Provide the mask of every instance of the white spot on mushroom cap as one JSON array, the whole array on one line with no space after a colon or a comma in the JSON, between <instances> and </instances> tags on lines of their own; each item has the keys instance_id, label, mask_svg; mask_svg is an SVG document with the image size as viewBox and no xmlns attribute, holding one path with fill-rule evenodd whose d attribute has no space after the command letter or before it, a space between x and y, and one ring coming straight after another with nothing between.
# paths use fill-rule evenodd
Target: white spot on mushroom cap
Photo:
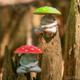
<instances>
[{"instance_id":1,"label":"white spot on mushroom cap","mask_svg":"<svg viewBox=\"0 0 80 80\"><path fill-rule=\"evenodd\" d=\"M41 50L39 49L38 49L39 51Z\"/></svg>"},{"instance_id":2,"label":"white spot on mushroom cap","mask_svg":"<svg viewBox=\"0 0 80 80\"><path fill-rule=\"evenodd\" d=\"M36 49L38 48L36 47L35 47Z\"/></svg>"},{"instance_id":3,"label":"white spot on mushroom cap","mask_svg":"<svg viewBox=\"0 0 80 80\"><path fill-rule=\"evenodd\" d=\"M32 47L31 50L34 50Z\"/></svg>"},{"instance_id":4,"label":"white spot on mushroom cap","mask_svg":"<svg viewBox=\"0 0 80 80\"><path fill-rule=\"evenodd\" d=\"M24 49L23 47L22 49Z\"/></svg>"},{"instance_id":5,"label":"white spot on mushroom cap","mask_svg":"<svg viewBox=\"0 0 80 80\"><path fill-rule=\"evenodd\" d=\"M27 51L29 50L24 50Z\"/></svg>"},{"instance_id":6,"label":"white spot on mushroom cap","mask_svg":"<svg viewBox=\"0 0 80 80\"><path fill-rule=\"evenodd\" d=\"M37 11L39 11L38 9Z\"/></svg>"},{"instance_id":7,"label":"white spot on mushroom cap","mask_svg":"<svg viewBox=\"0 0 80 80\"><path fill-rule=\"evenodd\" d=\"M42 9L45 10L47 9Z\"/></svg>"},{"instance_id":8,"label":"white spot on mushroom cap","mask_svg":"<svg viewBox=\"0 0 80 80\"><path fill-rule=\"evenodd\" d=\"M50 9L52 9L51 6Z\"/></svg>"}]
</instances>

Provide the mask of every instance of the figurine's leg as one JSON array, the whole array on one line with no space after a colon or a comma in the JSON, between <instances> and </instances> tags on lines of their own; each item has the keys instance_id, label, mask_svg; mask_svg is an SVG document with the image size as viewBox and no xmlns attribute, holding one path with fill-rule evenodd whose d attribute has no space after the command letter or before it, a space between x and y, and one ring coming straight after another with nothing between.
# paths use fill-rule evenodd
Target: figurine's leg
<instances>
[{"instance_id":1,"label":"figurine's leg","mask_svg":"<svg viewBox=\"0 0 80 80\"><path fill-rule=\"evenodd\" d=\"M35 73L41 72L41 69L37 66L34 67L29 69L30 72L37 72Z\"/></svg>"},{"instance_id":2,"label":"figurine's leg","mask_svg":"<svg viewBox=\"0 0 80 80\"><path fill-rule=\"evenodd\" d=\"M26 67L20 66L16 71L18 74L27 73L30 71L26 70Z\"/></svg>"},{"instance_id":3,"label":"figurine's leg","mask_svg":"<svg viewBox=\"0 0 80 80\"><path fill-rule=\"evenodd\" d=\"M31 72L37 72L35 73L41 72L41 69L37 66L30 68L28 68L21 66L17 69L16 73L17 71L18 74Z\"/></svg>"}]
</instances>

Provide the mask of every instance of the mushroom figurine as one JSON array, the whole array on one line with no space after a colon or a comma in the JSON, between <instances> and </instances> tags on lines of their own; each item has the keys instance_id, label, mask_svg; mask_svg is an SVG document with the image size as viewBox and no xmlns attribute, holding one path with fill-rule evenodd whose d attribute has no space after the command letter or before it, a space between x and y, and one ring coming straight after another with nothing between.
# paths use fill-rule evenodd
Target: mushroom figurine
<instances>
[{"instance_id":1,"label":"mushroom figurine","mask_svg":"<svg viewBox=\"0 0 80 80\"><path fill-rule=\"evenodd\" d=\"M38 54L43 52L38 48L34 46L29 45L25 45L23 46L22 46L15 50L14 53L22 53L20 60L20 66L16 71L18 74L23 73L36 72L36 73L41 72L41 70L38 66L38 61L35 54Z\"/></svg>"},{"instance_id":2,"label":"mushroom figurine","mask_svg":"<svg viewBox=\"0 0 80 80\"><path fill-rule=\"evenodd\" d=\"M37 9L33 12L34 14L38 14L38 15L44 15L44 16L41 21L40 27L36 28L35 31L36 33L41 34L44 32L48 33L48 34L55 34L57 32L57 29L56 30L57 22L56 19L53 17L54 15L58 15L59 14L60 15L61 14L60 11L57 10L56 8L50 7L48 6L41 7ZM53 16L52 16L53 15Z\"/></svg>"}]
</instances>

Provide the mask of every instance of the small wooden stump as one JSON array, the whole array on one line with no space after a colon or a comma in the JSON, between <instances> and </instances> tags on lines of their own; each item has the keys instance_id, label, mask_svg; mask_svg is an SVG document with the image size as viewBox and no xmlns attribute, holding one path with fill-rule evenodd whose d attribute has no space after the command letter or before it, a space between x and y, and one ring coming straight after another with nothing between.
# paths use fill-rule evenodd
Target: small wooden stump
<instances>
[{"instance_id":1,"label":"small wooden stump","mask_svg":"<svg viewBox=\"0 0 80 80\"><path fill-rule=\"evenodd\" d=\"M2 77L2 80L27 80L26 76L24 74L20 74L19 75L16 73L16 69L18 67L18 62L13 62L13 60L12 61L11 54L10 54L7 46L5 46L4 61L3 61L3 77ZM15 61L17 61L17 57L19 57L19 56L16 56L16 58L15 58L16 60ZM18 60L19 61L19 60ZM14 64L15 63L15 64ZM17 63L17 64L16 63ZM14 66L15 65L15 66Z\"/></svg>"}]
</instances>

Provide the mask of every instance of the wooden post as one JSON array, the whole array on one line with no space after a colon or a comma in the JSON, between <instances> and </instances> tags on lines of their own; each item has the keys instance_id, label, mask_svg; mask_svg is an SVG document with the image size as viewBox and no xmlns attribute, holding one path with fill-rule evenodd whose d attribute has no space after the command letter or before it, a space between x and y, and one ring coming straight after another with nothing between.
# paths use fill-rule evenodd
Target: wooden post
<instances>
[{"instance_id":1,"label":"wooden post","mask_svg":"<svg viewBox=\"0 0 80 80\"><path fill-rule=\"evenodd\" d=\"M65 62L64 67L65 65L64 70L64 75L63 80L80 80L80 1L78 0L71 0L71 6L69 16L67 22L66 30L65 39L65 53L64 53L65 55L64 60L65 58Z\"/></svg>"},{"instance_id":2,"label":"wooden post","mask_svg":"<svg viewBox=\"0 0 80 80\"><path fill-rule=\"evenodd\" d=\"M23 75L25 74L21 74L19 76L16 72L16 68L17 66L14 67L14 64L12 63L14 63L11 57L11 55L9 51L7 46L5 46L4 60L3 63L3 76L2 80L28 80L25 78L27 77ZM18 59L18 56L15 58ZM18 64L18 66L19 66L19 65Z\"/></svg>"},{"instance_id":3,"label":"wooden post","mask_svg":"<svg viewBox=\"0 0 80 80\"><path fill-rule=\"evenodd\" d=\"M14 80L15 79L15 75L12 68L13 67L12 63L11 56L9 52L8 47L6 45L5 50L4 60L3 63L4 63L3 66L3 76L2 80Z\"/></svg>"},{"instance_id":4,"label":"wooden post","mask_svg":"<svg viewBox=\"0 0 80 80\"><path fill-rule=\"evenodd\" d=\"M40 40L39 38L40 43L40 47L43 51L43 54L41 60L42 61L41 64L41 68L42 70L40 74L38 80L40 77L40 80L62 80L62 60L61 47L59 35L58 26L56 26L57 30L56 34L51 34L54 36L50 37L51 36L47 34L49 33L44 32L44 33L40 35ZM46 24L53 22L54 22L55 19L51 16L47 16L49 17L43 17L41 21L41 23L43 26L46 22Z\"/></svg>"}]
</instances>

